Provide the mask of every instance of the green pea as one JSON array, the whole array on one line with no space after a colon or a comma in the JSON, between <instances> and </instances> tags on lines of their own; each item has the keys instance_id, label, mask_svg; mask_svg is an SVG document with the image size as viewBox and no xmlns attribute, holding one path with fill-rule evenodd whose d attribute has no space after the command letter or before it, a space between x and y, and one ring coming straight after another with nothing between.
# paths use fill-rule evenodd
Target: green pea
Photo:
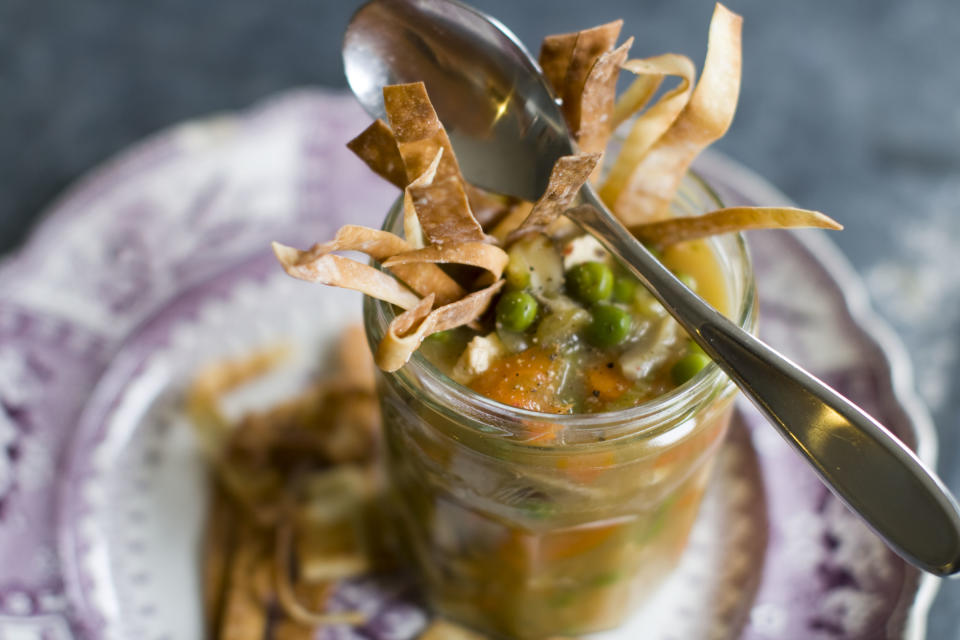
<instances>
[{"instance_id":1,"label":"green pea","mask_svg":"<svg viewBox=\"0 0 960 640\"><path fill-rule=\"evenodd\" d=\"M616 277L613 287L612 294L613 299L619 302L626 303L632 302L636 298L637 285L637 281L630 277Z\"/></svg>"},{"instance_id":2,"label":"green pea","mask_svg":"<svg viewBox=\"0 0 960 640\"><path fill-rule=\"evenodd\" d=\"M523 261L511 259L508 263L505 269L504 274L508 287L512 289L523 289L529 286L531 282L531 267Z\"/></svg>"},{"instance_id":3,"label":"green pea","mask_svg":"<svg viewBox=\"0 0 960 640\"><path fill-rule=\"evenodd\" d=\"M429 335L427 339L440 344L445 344L449 342L453 339L453 330L444 330Z\"/></svg>"},{"instance_id":4,"label":"green pea","mask_svg":"<svg viewBox=\"0 0 960 640\"><path fill-rule=\"evenodd\" d=\"M675 274L678 279L692 291L697 292L697 283L695 278L689 274L682 272L680 272Z\"/></svg>"},{"instance_id":5,"label":"green pea","mask_svg":"<svg viewBox=\"0 0 960 640\"><path fill-rule=\"evenodd\" d=\"M603 348L616 346L626 339L632 328L632 318L630 314L619 307L609 304L597 304L591 310L592 318L591 322L586 328L586 338L595 346Z\"/></svg>"},{"instance_id":6,"label":"green pea","mask_svg":"<svg viewBox=\"0 0 960 640\"><path fill-rule=\"evenodd\" d=\"M588 304L605 300L609 298L612 292L614 281L613 273L608 266L600 262L586 262L573 266L566 275L566 284L572 295L581 301Z\"/></svg>"},{"instance_id":7,"label":"green pea","mask_svg":"<svg viewBox=\"0 0 960 640\"><path fill-rule=\"evenodd\" d=\"M688 353L702 354L706 356L706 354L702 347L692 339L688 341L687 349Z\"/></svg>"},{"instance_id":8,"label":"green pea","mask_svg":"<svg viewBox=\"0 0 960 640\"><path fill-rule=\"evenodd\" d=\"M531 326L536 317L538 309L538 303L530 294L523 291L508 291L502 295L496 306L497 323L505 329L512 331L522 331Z\"/></svg>"},{"instance_id":9,"label":"green pea","mask_svg":"<svg viewBox=\"0 0 960 640\"><path fill-rule=\"evenodd\" d=\"M671 370L671 375L675 384L679 386L690 380L706 366L711 361L709 357L701 353L690 353L677 361Z\"/></svg>"}]
</instances>

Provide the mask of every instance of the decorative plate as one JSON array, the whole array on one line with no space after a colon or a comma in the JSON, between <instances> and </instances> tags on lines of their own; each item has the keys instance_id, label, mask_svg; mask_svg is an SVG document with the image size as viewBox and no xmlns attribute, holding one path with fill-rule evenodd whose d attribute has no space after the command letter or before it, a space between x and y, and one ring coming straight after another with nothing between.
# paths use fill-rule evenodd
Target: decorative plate
<instances>
[{"instance_id":1,"label":"decorative plate","mask_svg":"<svg viewBox=\"0 0 960 640\"><path fill-rule=\"evenodd\" d=\"M205 361L279 341L293 342L299 355L285 370L238 396L233 411L268 404L294 391L321 362L324 349L342 325L360 320L358 296L305 284L283 276L266 247L270 239L306 246L347 221L377 226L395 194L342 147L367 120L347 95L311 90L285 94L238 116L223 116L177 126L135 147L75 186L50 212L24 248L0 265L0 638L196 638L201 636L198 544L206 501L206 477L179 403L189 373ZM752 408L742 402L680 569L622 629L596 638L659 638L835 639L922 638L928 605L938 584L902 562L837 501ZM932 464L936 442L928 414L915 395L903 348L869 308L864 288L822 233L769 231L752 236L765 339L863 405ZM327 628L315 638L414 639L429 619L410 583L401 576L388 581L360 580L341 586L333 606L368 610L371 622L361 629ZM728 159L709 153L697 167L729 204L785 203L782 195Z\"/></svg>"}]
</instances>

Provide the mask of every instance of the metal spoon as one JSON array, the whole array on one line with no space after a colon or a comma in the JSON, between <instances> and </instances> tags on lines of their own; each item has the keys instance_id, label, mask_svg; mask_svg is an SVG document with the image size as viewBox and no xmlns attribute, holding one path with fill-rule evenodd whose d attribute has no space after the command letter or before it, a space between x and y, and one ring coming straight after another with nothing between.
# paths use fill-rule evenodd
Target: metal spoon
<instances>
[{"instance_id":1,"label":"metal spoon","mask_svg":"<svg viewBox=\"0 0 960 640\"><path fill-rule=\"evenodd\" d=\"M883 426L845 398L721 315L687 288L624 229L587 184L580 193L585 205L572 210L571 217L625 264L807 460L831 490L907 561L938 576L960 572L960 511L942 482ZM382 86L422 80L449 134L464 172L471 181L491 190L535 201L543 192L556 158L577 152L558 106L537 65L516 37L495 19L453 0L373 0L357 11L347 29L342 49L348 83L365 109L374 117L384 117Z\"/></svg>"}]
</instances>

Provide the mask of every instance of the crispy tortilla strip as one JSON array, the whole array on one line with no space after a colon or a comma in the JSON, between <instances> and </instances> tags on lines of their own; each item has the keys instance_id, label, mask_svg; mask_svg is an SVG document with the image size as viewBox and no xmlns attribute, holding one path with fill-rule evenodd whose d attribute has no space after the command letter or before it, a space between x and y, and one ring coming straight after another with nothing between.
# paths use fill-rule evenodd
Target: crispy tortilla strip
<instances>
[{"instance_id":1,"label":"crispy tortilla strip","mask_svg":"<svg viewBox=\"0 0 960 640\"><path fill-rule=\"evenodd\" d=\"M221 624L230 568L236 537L236 529L233 523L238 514L221 488L214 486L210 509L205 527L203 551L203 591L206 637L214 639Z\"/></svg>"},{"instance_id":2,"label":"crispy tortilla strip","mask_svg":"<svg viewBox=\"0 0 960 640\"><path fill-rule=\"evenodd\" d=\"M357 325L346 329L341 336L338 346L338 381L342 381L344 388L361 390L373 393L375 389L375 368L363 326Z\"/></svg>"},{"instance_id":3,"label":"crispy tortilla strip","mask_svg":"<svg viewBox=\"0 0 960 640\"><path fill-rule=\"evenodd\" d=\"M485 235L481 227L471 212L462 180L456 176L441 178L439 174L430 185L420 186L411 185L407 190L424 233L431 243L438 245L485 241Z\"/></svg>"},{"instance_id":4,"label":"crispy tortilla strip","mask_svg":"<svg viewBox=\"0 0 960 640\"><path fill-rule=\"evenodd\" d=\"M275 242L271 244L278 260L289 275L302 280L355 290L406 309L416 307L420 300L418 296L391 276L374 268L351 259L328 253L317 258L312 257L309 251L301 251Z\"/></svg>"},{"instance_id":5,"label":"crispy tortilla strip","mask_svg":"<svg viewBox=\"0 0 960 640\"><path fill-rule=\"evenodd\" d=\"M539 63L545 77L557 96L563 98L564 84L570 64L574 48L576 44L578 33L574 32L547 36L543 40L539 56Z\"/></svg>"},{"instance_id":6,"label":"crispy tortilla strip","mask_svg":"<svg viewBox=\"0 0 960 640\"><path fill-rule=\"evenodd\" d=\"M627 61L622 67L638 75L638 83L645 78L662 78L666 75L681 77L678 85L666 93L649 109L636 119L619 153L598 193L608 205L614 204L627 184L636 173L638 165L653 145L669 128L690 99L695 75L695 66L689 58L675 54L665 54L651 58Z\"/></svg>"},{"instance_id":7,"label":"crispy tortilla strip","mask_svg":"<svg viewBox=\"0 0 960 640\"><path fill-rule=\"evenodd\" d=\"M271 640L315 640L316 634L316 629L310 625L305 625L298 622L287 619L282 619L275 622L272 627L270 636Z\"/></svg>"},{"instance_id":8,"label":"crispy tortilla strip","mask_svg":"<svg viewBox=\"0 0 960 640\"><path fill-rule=\"evenodd\" d=\"M347 147L357 155L375 173L402 190L409 185L406 168L395 137L387 124L379 119L370 125L359 135L348 143ZM482 227L496 219L507 210L508 204L487 191L466 183L465 188L471 209Z\"/></svg>"},{"instance_id":9,"label":"crispy tortilla strip","mask_svg":"<svg viewBox=\"0 0 960 640\"><path fill-rule=\"evenodd\" d=\"M702 75L688 102L671 126L655 143L634 170L628 183L613 204L614 213L628 226L662 218L668 215L668 207L674 196L682 178L693 159L707 146L726 132L733 118L739 94L741 67L741 34L742 18L717 3L710 25L707 52Z\"/></svg>"},{"instance_id":10,"label":"crispy tortilla strip","mask_svg":"<svg viewBox=\"0 0 960 640\"><path fill-rule=\"evenodd\" d=\"M543 232L545 228L562 215L577 196L581 188L599 163L602 153L582 153L576 155L560 157L554 166L545 192L535 204L529 214L518 228L507 236L508 245L523 235Z\"/></svg>"},{"instance_id":11,"label":"crispy tortilla strip","mask_svg":"<svg viewBox=\"0 0 960 640\"><path fill-rule=\"evenodd\" d=\"M411 250L410 244L401 238L389 232L356 225L346 225L338 230L334 239L325 243L318 243L296 258L300 264L308 264L312 261L319 260L325 255L338 251L358 251L366 254L375 260L382 262L394 255ZM439 305L464 297L466 291L441 269L428 263L406 266L400 266L391 270L399 279L420 296L435 294Z\"/></svg>"},{"instance_id":12,"label":"crispy tortilla strip","mask_svg":"<svg viewBox=\"0 0 960 640\"><path fill-rule=\"evenodd\" d=\"M656 93L663 80L663 75L639 75L631 84L626 91L616 99L611 125L613 130L633 115L643 109Z\"/></svg>"},{"instance_id":13,"label":"crispy tortilla strip","mask_svg":"<svg viewBox=\"0 0 960 640\"><path fill-rule=\"evenodd\" d=\"M493 275L493 280L499 279L509 259L505 251L497 246L483 242L470 242L461 244L449 245L432 245L423 249L415 250L396 255L392 257L384 263L385 267L392 268L396 266L426 263L442 263L467 265L482 268Z\"/></svg>"},{"instance_id":14,"label":"crispy tortilla strip","mask_svg":"<svg viewBox=\"0 0 960 640\"><path fill-rule=\"evenodd\" d=\"M419 640L486 640L485 636L479 634L442 619L438 619L433 621L425 631L419 636Z\"/></svg>"},{"instance_id":15,"label":"crispy tortilla strip","mask_svg":"<svg viewBox=\"0 0 960 640\"><path fill-rule=\"evenodd\" d=\"M422 174L408 184L403 193L403 217L404 237L413 248L423 248L426 244L426 239L415 208L410 188L428 185L433 181L445 150L440 146L430 164Z\"/></svg>"},{"instance_id":16,"label":"crispy tortilla strip","mask_svg":"<svg viewBox=\"0 0 960 640\"><path fill-rule=\"evenodd\" d=\"M385 371L396 371L404 365L426 337L434 333L450 329L470 323L480 317L487 309L493 297L504 286L505 280L499 280L485 289L472 293L460 300L430 311L433 304L431 297L424 298L418 306L399 315L392 321L385 336L379 346L375 358L378 366Z\"/></svg>"},{"instance_id":17,"label":"crispy tortilla strip","mask_svg":"<svg viewBox=\"0 0 960 640\"><path fill-rule=\"evenodd\" d=\"M623 24L621 19L579 32L570 57L570 61L563 83L563 92L559 94L562 99L562 109L570 130L578 137L582 125L581 110L583 93L588 76L598 59L604 54L614 49Z\"/></svg>"},{"instance_id":18,"label":"crispy tortilla strip","mask_svg":"<svg viewBox=\"0 0 960 640\"><path fill-rule=\"evenodd\" d=\"M510 233L517 229L529 215L532 210L534 203L526 201L521 201L511 207L507 214L491 229L490 234L501 246L505 246Z\"/></svg>"},{"instance_id":19,"label":"crispy tortilla strip","mask_svg":"<svg viewBox=\"0 0 960 640\"><path fill-rule=\"evenodd\" d=\"M220 400L222 396L243 384L271 370L290 354L290 347L286 345L275 345L235 359L231 359L209 365L200 370L189 385L185 395L185 403L187 414L194 426L201 448L209 460L218 461L220 452L228 436L232 426L221 409Z\"/></svg>"},{"instance_id":20,"label":"crispy tortilla strip","mask_svg":"<svg viewBox=\"0 0 960 640\"><path fill-rule=\"evenodd\" d=\"M392 131L382 120L377 119L355 138L347 143L347 147L363 161L375 173L403 190L409 182L405 165Z\"/></svg>"},{"instance_id":21,"label":"crispy tortilla strip","mask_svg":"<svg viewBox=\"0 0 960 640\"><path fill-rule=\"evenodd\" d=\"M322 243L317 243L308 250L303 252L300 261L306 263L321 257L327 254L339 251L355 251L364 253L376 260L381 262L392 256L409 250L410 246L405 240L390 232L357 225L345 225L338 230L333 240Z\"/></svg>"},{"instance_id":22,"label":"crispy tortilla strip","mask_svg":"<svg viewBox=\"0 0 960 640\"><path fill-rule=\"evenodd\" d=\"M795 208L733 207L714 211L701 216L679 217L634 226L629 229L635 236L644 243L661 247L689 240L725 233L756 229L811 227L838 230L844 228L831 218L819 212Z\"/></svg>"},{"instance_id":23,"label":"crispy tortilla strip","mask_svg":"<svg viewBox=\"0 0 960 640\"><path fill-rule=\"evenodd\" d=\"M483 229L493 224L509 211L511 203L509 199L497 196L490 192L465 182L465 189L472 213Z\"/></svg>"},{"instance_id":24,"label":"crispy tortilla strip","mask_svg":"<svg viewBox=\"0 0 960 640\"><path fill-rule=\"evenodd\" d=\"M261 600L256 587L258 569L264 558L264 549L262 537L251 524L241 522L237 546L231 565L228 589L225 597L219 637L222 640L262 640L266 631L267 621L266 603Z\"/></svg>"},{"instance_id":25,"label":"crispy tortilla strip","mask_svg":"<svg viewBox=\"0 0 960 640\"><path fill-rule=\"evenodd\" d=\"M579 148L584 153L603 152L613 129L613 116L615 105L616 85L621 65L626 61L629 50L633 42L633 38L629 38L623 45L600 56L590 71L585 82L581 96L580 127L577 136Z\"/></svg>"},{"instance_id":26,"label":"crispy tortilla strip","mask_svg":"<svg viewBox=\"0 0 960 640\"><path fill-rule=\"evenodd\" d=\"M443 149L443 155L437 170L437 178L460 177L460 170L448 137L429 99L423 82L386 86L383 90L385 110L406 170L408 181L412 182L426 172L439 150Z\"/></svg>"},{"instance_id":27,"label":"crispy tortilla strip","mask_svg":"<svg viewBox=\"0 0 960 640\"><path fill-rule=\"evenodd\" d=\"M291 619L306 625L312 626L342 624L353 625L360 625L366 622L366 615L356 611L326 613L313 611L307 608L298 598L290 578L291 554L293 553L294 529L293 523L288 519L283 519L277 527L274 567L275 588L279 604L283 610Z\"/></svg>"},{"instance_id":28,"label":"crispy tortilla strip","mask_svg":"<svg viewBox=\"0 0 960 640\"><path fill-rule=\"evenodd\" d=\"M198 371L193 380L188 391L188 407L191 398L215 399L272 370L291 354L291 347L287 345L273 345L236 358L229 359L208 365Z\"/></svg>"}]
</instances>

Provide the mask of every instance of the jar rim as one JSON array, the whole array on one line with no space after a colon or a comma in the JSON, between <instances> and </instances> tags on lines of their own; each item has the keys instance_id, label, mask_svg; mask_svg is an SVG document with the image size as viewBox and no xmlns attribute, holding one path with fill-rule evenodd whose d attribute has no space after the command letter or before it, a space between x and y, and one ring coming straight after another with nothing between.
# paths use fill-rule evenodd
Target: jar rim
<instances>
[{"instance_id":1,"label":"jar rim","mask_svg":"<svg viewBox=\"0 0 960 640\"><path fill-rule=\"evenodd\" d=\"M606 442L626 436L653 436L659 426L676 423L676 419L691 412L712 396L731 389L733 384L713 360L690 380L656 397L629 408L597 413L563 414L543 413L506 405L476 392L450 378L417 349L406 365L397 371L383 374L391 377L415 398L432 410L444 414L455 413L460 419L467 418L484 425L483 434L508 438L515 433L508 426L547 422L600 436L599 441ZM752 261L743 233L732 234L734 258L742 265L742 284L734 321L743 329L753 332L756 322L756 293ZM375 351L389 323L397 315L389 303L364 296L364 319L368 341ZM715 191L703 178L691 171L685 177L681 190L695 189L708 200L710 208L723 208L722 201ZM382 228L386 230L397 228L402 220L402 196L392 205ZM544 452L554 448L570 449L571 443L543 444L526 444L521 440L510 440L513 445L535 447Z\"/></svg>"}]
</instances>

